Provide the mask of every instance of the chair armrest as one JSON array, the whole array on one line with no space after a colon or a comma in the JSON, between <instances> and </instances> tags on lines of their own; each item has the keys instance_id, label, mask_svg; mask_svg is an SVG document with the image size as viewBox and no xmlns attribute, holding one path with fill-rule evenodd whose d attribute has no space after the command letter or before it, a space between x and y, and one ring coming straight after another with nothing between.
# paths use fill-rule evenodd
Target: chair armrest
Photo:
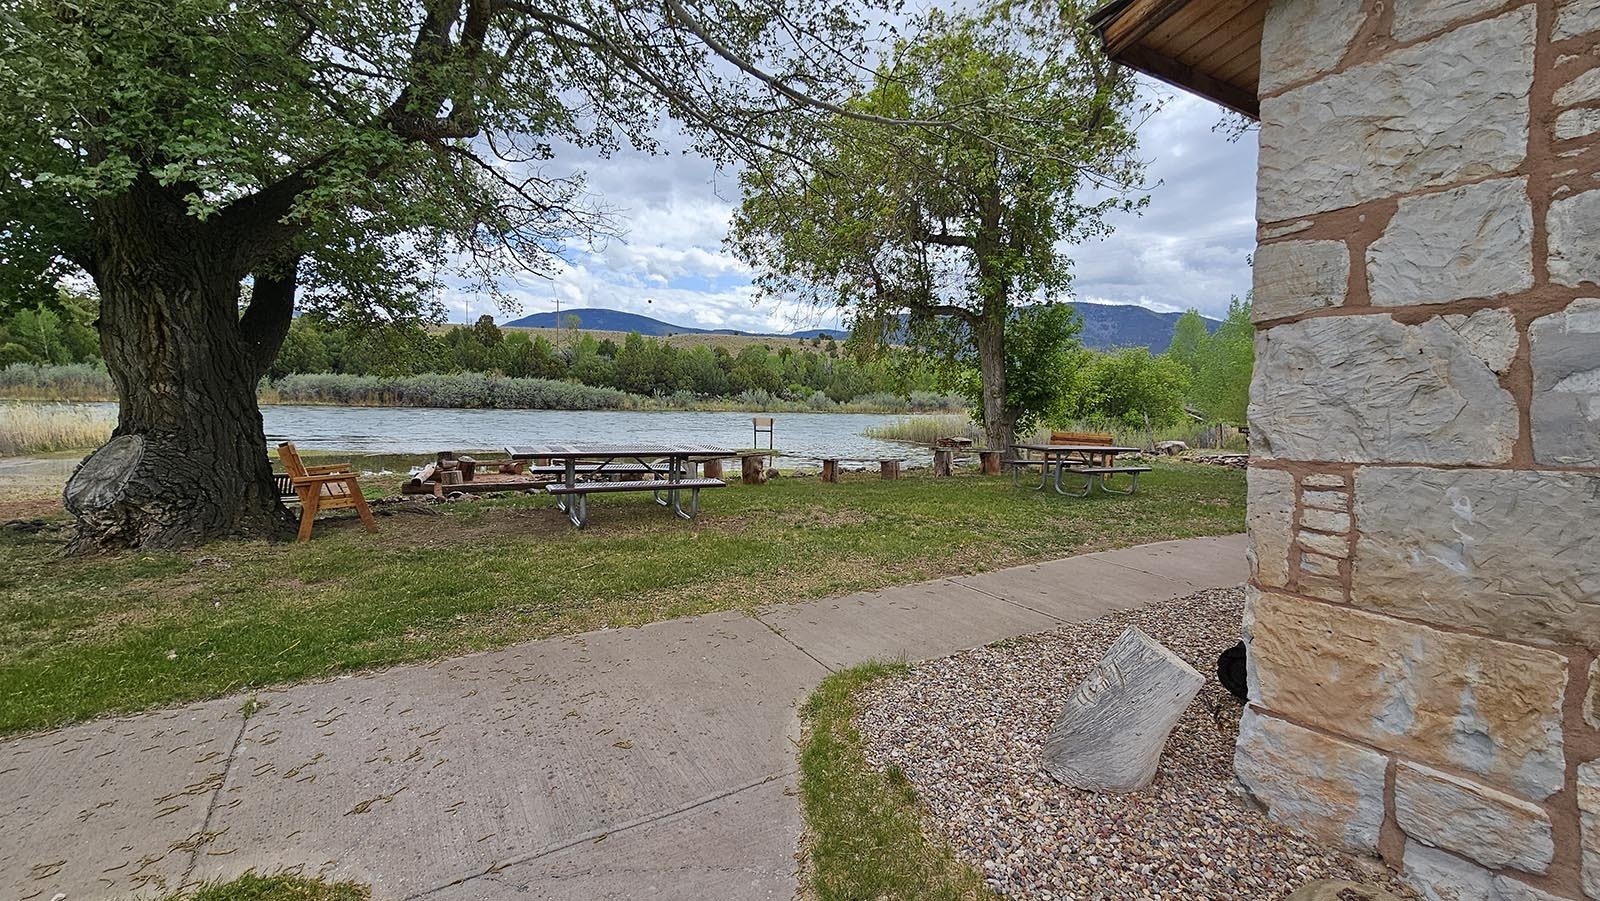
<instances>
[{"instance_id":1,"label":"chair armrest","mask_svg":"<svg viewBox=\"0 0 1600 901\"><path fill-rule=\"evenodd\" d=\"M355 481L359 478L356 473L345 472L343 473L333 473L311 474L306 476L293 478L293 485L332 483L336 482Z\"/></svg>"}]
</instances>

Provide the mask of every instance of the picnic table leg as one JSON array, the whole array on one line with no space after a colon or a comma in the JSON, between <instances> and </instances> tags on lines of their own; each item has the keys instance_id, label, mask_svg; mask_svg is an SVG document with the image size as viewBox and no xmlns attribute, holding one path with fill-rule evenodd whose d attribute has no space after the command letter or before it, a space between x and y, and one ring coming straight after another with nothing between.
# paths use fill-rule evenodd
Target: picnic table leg
<instances>
[{"instance_id":1,"label":"picnic table leg","mask_svg":"<svg viewBox=\"0 0 1600 901\"><path fill-rule=\"evenodd\" d=\"M587 525L587 494L577 494L574 501L568 503L568 514L575 527L581 529Z\"/></svg>"},{"instance_id":2,"label":"picnic table leg","mask_svg":"<svg viewBox=\"0 0 1600 901\"><path fill-rule=\"evenodd\" d=\"M1061 483L1061 476L1064 471L1068 471L1064 463L1058 462L1055 477L1055 489L1057 493L1065 496L1083 498L1090 494L1094 486L1095 478L1094 474L1083 474L1085 481L1083 491L1074 493L1064 490Z\"/></svg>"},{"instance_id":3,"label":"picnic table leg","mask_svg":"<svg viewBox=\"0 0 1600 901\"><path fill-rule=\"evenodd\" d=\"M1106 493L1122 495L1132 495L1136 492L1139 472L1128 473L1130 480L1130 487L1126 490L1122 490L1114 489L1109 487L1106 480L1110 474L1102 474L1099 481L1099 486L1102 491Z\"/></svg>"}]
</instances>

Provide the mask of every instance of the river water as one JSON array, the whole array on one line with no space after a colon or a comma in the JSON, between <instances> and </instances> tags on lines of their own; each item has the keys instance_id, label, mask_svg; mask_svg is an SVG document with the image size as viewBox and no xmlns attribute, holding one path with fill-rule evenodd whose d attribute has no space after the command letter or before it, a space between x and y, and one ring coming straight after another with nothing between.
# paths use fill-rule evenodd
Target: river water
<instances>
[{"instance_id":1,"label":"river water","mask_svg":"<svg viewBox=\"0 0 1600 901\"><path fill-rule=\"evenodd\" d=\"M498 450L507 445L570 442L664 444L671 443L708 444L734 449L753 447L752 416L749 412L677 412L508 410L266 405L261 408L269 444L292 440L303 449L382 453L414 453L430 455L439 450ZM926 465L932 457L928 448L866 437L865 430L903 418L893 414L815 413L774 414L776 449L797 457L881 458L896 457ZM803 459L778 460L783 468L811 468L817 464ZM113 417L116 404L82 404L77 406L105 409Z\"/></svg>"}]
</instances>

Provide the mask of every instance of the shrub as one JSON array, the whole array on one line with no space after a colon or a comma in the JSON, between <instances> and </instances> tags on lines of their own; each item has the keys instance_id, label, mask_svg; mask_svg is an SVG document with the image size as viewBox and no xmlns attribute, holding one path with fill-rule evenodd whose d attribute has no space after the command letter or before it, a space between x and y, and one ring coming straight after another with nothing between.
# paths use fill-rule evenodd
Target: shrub
<instances>
[{"instance_id":1,"label":"shrub","mask_svg":"<svg viewBox=\"0 0 1600 901\"><path fill-rule=\"evenodd\" d=\"M0 370L0 396L25 399L78 400L103 400L115 398L115 389L109 375L101 365L88 363L45 365L29 363L13 363Z\"/></svg>"},{"instance_id":2,"label":"shrub","mask_svg":"<svg viewBox=\"0 0 1600 901\"><path fill-rule=\"evenodd\" d=\"M620 409L639 405L642 399L614 389L598 388L545 379L515 378L479 373L456 373L398 377L358 376L343 374L298 374L284 377L272 385L280 402L287 403L514 409L557 409L561 410Z\"/></svg>"}]
</instances>

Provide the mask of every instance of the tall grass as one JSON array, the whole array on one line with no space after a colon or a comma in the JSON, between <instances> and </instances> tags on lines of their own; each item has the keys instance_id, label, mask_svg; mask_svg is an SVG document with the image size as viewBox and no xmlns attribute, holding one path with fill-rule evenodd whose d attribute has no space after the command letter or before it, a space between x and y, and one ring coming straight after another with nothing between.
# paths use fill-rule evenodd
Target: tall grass
<instances>
[{"instance_id":1,"label":"tall grass","mask_svg":"<svg viewBox=\"0 0 1600 901\"><path fill-rule=\"evenodd\" d=\"M97 364L42 365L26 363L15 363L0 369L0 397L23 400L99 401L116 399L115 388L106 370Z\"/></svg>"},{"instance_id":2,"label":"tall grass","mask_svg":"<svg viewBox=\"0 0 1600 901\"><path fill-rule=\"evenodd\" d=\"M981 443L983 436L981 429L965 414L907 417L883 426L870 428L865 432L869 437L928 445L934 444L937 439L944 437L967 437Z\"/></svg>"},{"instance_id":3,"label":"tall grass","mask_svg":"<svg viewBox=\"0 0 1600 901\"><path fill-rule=\"evenodd\" d=\"M105 412L74 407L39 406L26 404L0 404L0 457L92 448L103 443L109 438L114 424L112 418Z\"/></svg>"},{"instance_id":4,"label":"tall grass","mask_svg":"<svg viewBox=\"0 0 1600 901\"><path fill-rule=\"evenodd\" d=\"M471 373L449 374L428 374L396 378L334 374L297 374L280 379L271 387L280 403L295 403L460 408L585 410L636 408L646 403L646 399L610 388L596 388L559 381Z\"/></svg>"}]
</instances>

